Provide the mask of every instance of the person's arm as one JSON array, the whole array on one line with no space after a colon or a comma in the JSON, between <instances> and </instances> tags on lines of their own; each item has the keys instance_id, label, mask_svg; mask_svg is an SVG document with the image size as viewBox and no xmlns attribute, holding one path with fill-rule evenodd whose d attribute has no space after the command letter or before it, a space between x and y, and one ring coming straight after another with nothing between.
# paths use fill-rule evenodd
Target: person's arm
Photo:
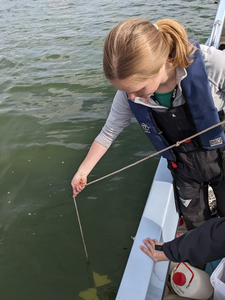
<instances>
[{"instance_id":1,"label":"person's arm","mask_svg":"<svg viewBox=\"0 0 225 300\"><path fill-rule=\"evenodd\" d=\"M174 241L164 243L162 248L165 254L171 261L178 262L183 262L187 261L194 266L202 265L215 260L222 259L225 255L225 240L224 236L225 228L225 217L221 218L213 218L207 221L203 224L195 229L188 232L180 237L173 240Z\"/></svg>"},{"instance_id":2,"label":"person's arm","mask_svg":"<svg viewBox=\"0 0 225 300\"><path fill-rule=\"evenodd\" d=\"M86 157L80 166L78 170L74 176L71 182L72 187L73 191L73 197L76 197L78 193L82 191L84 189L87 182L87 177L97 163L106 152L109 149L104 146L95 141L94 141Z\"/></svg>"},{"instance_id":3,"label":"person's arm","mask_svg":"<svg viewBox=\"0 0 225 300\"><path fill-rule=\"evenodd\" d=\"M183 235L169 242L160 243L156 240L146 239L149 241L144 240L144 243L147 248L140 246L140 249L155 261L168 260L175 262L189 262L191 265L196 266L202 265L215 260L222 259L225 255L225 240L224 236L225 228L225 217L221 218L214 218L207 221L202 225L195 229L189 231ZM162 251L155 250L155 245L162 245Z\"/></svg>"},{"instance_id":4,"label":"person's arm","mask_svg":"<svg viewBox=\"0 0 225 300\"><path fill-rule=\"evenodd\" d=\"M100 133L95 139L98 142L108 148L110 147L113 142L117 137L123 130L126 127L130 124L133 114L132 112L125 93L120 91L117 91L113 101L109 115L105 124Z\"/></svg>"},{"instance_id":5,"label":"person's arm","mask_svg":"<svg viewBox=\"0 0 225 300\"><path fill-rule=\"evenodd\" d=\"M71 182L72 187L73 191L73 198L80 192L84 189L87 182L87 177L97 163L106 152L112 143L123 129L130 124L132 113L126 96L124 92L117 91L111 108L110 113L104 126L99 135L95 139L85 159L80 166L78 170L74 176Z\"/></svg>"},{"instance_id":6,"label":"person's arm","mask_svg":"<svg viewBox=\"0 0 225 300\"><path fill-rule=\"evenodd\" d=\"M201 45L202 52L203 58L205 65L211 91L213 97L214 103L218 111L225 110L225 75L224 77L225 71L225 51L222 51L218 50L214 47L213 46L209 47L205 45Z\"/></svg>"}]
</instances>

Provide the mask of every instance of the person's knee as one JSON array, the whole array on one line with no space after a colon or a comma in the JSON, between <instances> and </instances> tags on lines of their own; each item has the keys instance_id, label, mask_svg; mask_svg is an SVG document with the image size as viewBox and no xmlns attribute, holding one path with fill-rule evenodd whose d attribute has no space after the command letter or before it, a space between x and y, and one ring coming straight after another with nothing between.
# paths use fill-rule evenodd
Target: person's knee
<instances>
[{"instance_id":1,"label":"person's knee","mask_svg":"<svg viewBox=\"0 0 225 300\"><path fill-rule=\"evenodd\" d=\"M199 219L192 218L188 218L184 216L184 221L186 226L188 230L188 231L196 228L203 224L206 221L208 221L204 218L206 217L198 218Z\"/></svg>"}]
</instances>

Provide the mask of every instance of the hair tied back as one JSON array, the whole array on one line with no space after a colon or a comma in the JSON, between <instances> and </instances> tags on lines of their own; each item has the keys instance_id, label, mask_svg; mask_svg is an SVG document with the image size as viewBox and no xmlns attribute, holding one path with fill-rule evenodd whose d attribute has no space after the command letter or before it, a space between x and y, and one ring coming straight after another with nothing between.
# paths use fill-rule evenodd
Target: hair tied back
<instances>
[{"instance_id":1,"label":"hair tied back","mask_svg":"<svg viewBox=\"0 0 225 300\"><path fill-rule=\"evenodd\" d=\"M153 24L158 31L159 29L157 25L158 24L153 23L155 24Z\"/></svg>"}]
</instances>

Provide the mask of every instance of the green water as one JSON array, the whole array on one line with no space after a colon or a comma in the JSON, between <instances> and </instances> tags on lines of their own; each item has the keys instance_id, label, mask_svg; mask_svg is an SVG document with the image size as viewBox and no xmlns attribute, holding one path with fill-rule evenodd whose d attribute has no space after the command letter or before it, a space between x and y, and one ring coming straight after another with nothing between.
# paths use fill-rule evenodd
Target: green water
<instances>
[{"instance_id":1,"label":"green water","mask_svg":"<svg viewBox=\"0 0 225 300\"><path fill-rule=\"evenodd\" d=\"M56 300L114 300L132 244L131 236L135 235L159 158L157 157L88 187L77 198L77 202L89 257L90 264L87 264L73 201L70 181L86 154L93 140L103 126L111 105L115 89L105 80L102 70L102 50L104 39L110 28L123 19L133 16L143 17L155 21L160 18L175 18L181 21L188 29L190 37L204 44L210 33L217 7L212 1L199 0L179 1L109 1L35 0L1 0L0 13L1 22L0 41L0 91L0 271L0 298L6 300L37 300L41 299ZM113 145L89 176L89 181L94 180L151 154L154 150L135 121L116 139ZM98 282L93 277L93 272L100 276Z\"/></svg>"}]
</instances>

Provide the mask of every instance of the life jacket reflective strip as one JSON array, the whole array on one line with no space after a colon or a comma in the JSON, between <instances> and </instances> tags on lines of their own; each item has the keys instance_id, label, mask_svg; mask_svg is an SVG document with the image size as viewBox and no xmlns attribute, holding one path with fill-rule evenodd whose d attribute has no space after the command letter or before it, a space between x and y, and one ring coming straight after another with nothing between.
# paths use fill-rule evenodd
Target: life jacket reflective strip
<instances>
[{"instance_id":1,"label":"life jacket reflective strip","mask_svg":"<svg viewBox=\"0 0 225 300\"><path fill-rule=\"evenodd\" d=\"M182 87L184 91L185 100L188 105L196 127L197 132L199 132L210 127L220 122L217 110L214 104L204 63L201 52L197 50L193 56L189 59L193 59L193 63L187 68L187 75L182 82ZM158 128L152 114L152 109L143 105L135 103L128 98L131 110L149 139L157 151L159 151L170 145ZM221 125L205 133L200 135L200 138L203 148L210 150L220 148L225 146L225 136ZM172 161L175 161L175 156L172 150L168 150L161 153L162 156ZM192 44L200 49L199 44L191 40Z\"/></svg>"}]
</instances>

